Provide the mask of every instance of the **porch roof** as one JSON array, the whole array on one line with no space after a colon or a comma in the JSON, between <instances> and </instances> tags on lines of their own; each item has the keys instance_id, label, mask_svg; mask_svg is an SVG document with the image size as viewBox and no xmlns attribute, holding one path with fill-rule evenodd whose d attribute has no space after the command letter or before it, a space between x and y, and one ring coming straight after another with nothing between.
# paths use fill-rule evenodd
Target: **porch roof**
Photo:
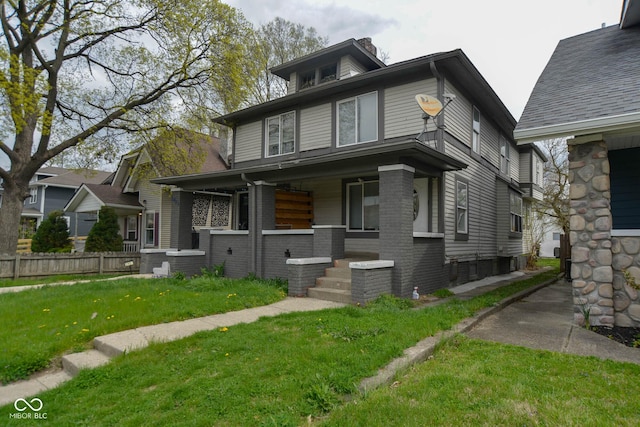
<instances>
[{"instance_id":1,"label":"porch roof","mask_svg":"<svg viewBox=\"0 0 640 427\"><path fill-rule=\"evenodd\" d=\"M122 188L110 185L94 184L85 184L79 188L65 207L65 211L76 212L96 212L95 206L106 206L114 208L118 214L122 214L135 213L143 210L143 206L139 203L137 193L122 193ZM94 202L86 204L93 207L86 210L82 209L83 202L88 199Z\"/></svg>"},{"instance_id":2,"label":"porch roof","mask_svg":"<svg viewBox=\"0 0 640 427\"><path fill-rule=\"evenodd\" d=\"M387 142L374 146L365 144L325 155L305 158L282 159L269 164L206 173L151 179L152 183L176 185L186 190L194 190L207 188L230 189L246 186L247 182L256 181L267 181L275 184L295 180L334 176L352 176L377 174L379 165L406 164L416 169L416 176L438 175L445 171L452 171L466 168L466 164L454 158L414 140L396 142Z\"/></svg>"}]
</instances>

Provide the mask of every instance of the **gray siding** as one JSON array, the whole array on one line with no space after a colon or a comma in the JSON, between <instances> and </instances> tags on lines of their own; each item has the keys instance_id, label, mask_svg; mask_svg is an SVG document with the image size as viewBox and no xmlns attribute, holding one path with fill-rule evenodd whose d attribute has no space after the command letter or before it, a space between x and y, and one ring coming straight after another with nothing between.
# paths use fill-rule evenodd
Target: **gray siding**
<instances>
[{"instance_id":1,"label":"gray siding","mask_svg":"<svg viewBox=\"0 0 640 427\"><path fill-rule=\"evenodd\" d=\"M510 217L509 186L504 182L497 179L495 184L496 190L496 215L498 219L497 238L497 255L503 257L508 257L521 255L523 251L523 247L522 238L513 236L510 232Z\"/></svg>"},{"instance_id":2,"label":"gray siding","mask_svg":"<svg viewBox=\"0 0 640 427\"><path fill-rule=\"evenodd\" d=\"M519 183L528 183L532 182L531 177L531 173L532 163L531 161L532 151L528 151L519 154L520 167L519 174Z\"/></svg>"},{"instance_id":3,"label":"gray siding","mask_svg":"<svg viewBox=\"0 0 640 427\"><path fill-rule=\"evenodd\" d=\"M300 113L300 152L316 149L331 147L332 142L331 137L331 104L327 103L309 108L302 109Z\"/></svg>"},{"instance_id":4,"label":"gray siding","mask_svg":"<svg viewBox=\"0 0 640 427\"><path fill-rule=\"evenodd\" d=\"M478 257L492 257L496 255L495 251L497 220L495 210L496 195L495 190L495 173L483 166L465 152L448 143L445 148L448 154L463 161L469 165L466 169L456 172L445 173L445 203L444 210L446 257L455 258L461 261ZM456 216L455 197L455 188L456 176L466 179L468 183L468 222L469 237L467 241L455 240L455 220Z\"/></svg>"},{"instance_id":5,"label":"gray siding","mask_svg":"<svg viewBox=\"0 0 640 427\"><path fill-rule=\"evenodd\" d=\"M367 70L361 66L354 58L349 55L346 56L342 57L339 63L339 75L340 73L339 79L347 78L351 76L357 74L361 74Z\"/></svg>"},{"instance_id":6,"label":"gray siding","mask_svg":"<svg viewBox=\"0 0 640 427\"><path fill-rule=\"evenodd\" d=\"M160 232L159 241L160 248L170 248L171 222L171 193L168 191L162 191L161 198L161 204L160 223L159 228Z\"/></svg>"},{"instance_id":7,"label":"gray siding","mask_svg":"<svg viewBox=\"0 0 640 427\"><path fill-rule=\"evenodd\" d=\"M248 124L238 126L236 130L235 154L235 162L239 162L251 160L256 160L261 158L263 149L262 140L262 120Z\"/></svg>"},{"instance_id":8,"label":"gray siding","mask_svg":"<svg viewBox=\"0 0 640 427\"><path fill-rule=\"evenodd\" d=\"M452 93L456 95L456 99L448 106L445 112L445 121L446 131L450 133L463 143L469 146L471 145L472 111L472 104L456 89L447 81L445 81L445 93Z\"/></svg>"},{"instance_id":9,"label":"gray siding","mask_svg":"<svg viewBox=\"0 0 640 427\"><path fill-rule=\"evenodd\" d=\"M437 83L436 79L429 79L393 87L385 89L384 102L385 113L384 116L384 138L391 138L411 135L416 136L423 130L424 122L422 118L422 112L415 100L416 94L425 94L437 97ZM435 125L430 119L428 131L435 131Z\"/></svg>"},{"instance_id":10,"label":"gray siding","mask_svg":"<svg viewBox=\"0 0 640 427\"><path fill-rule=\"evenodd\" d=\"M500 134L482 114L480 109L481 114L480 133L480 148L481 156L487 160L494 167L499 170L500 164ZM513 146L510 149L510 158L512 159L514 152L518 153Z\"/></svg>"}]
</instances>

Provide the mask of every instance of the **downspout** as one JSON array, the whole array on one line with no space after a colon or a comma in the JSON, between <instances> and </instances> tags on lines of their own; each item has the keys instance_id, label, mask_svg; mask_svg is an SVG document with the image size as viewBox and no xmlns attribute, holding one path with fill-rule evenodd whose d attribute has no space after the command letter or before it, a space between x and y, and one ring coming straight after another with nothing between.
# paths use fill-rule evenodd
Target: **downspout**
<instances>
[{"instance_id":1,"label":"downspout","mask_svg":"<svg viewBox=\"0 0 640 427\"><path fill-rule=\"evenodd\" d=\"M257 229L256 225L257 221L257 201L256 186L255 182L248 178L245 173L241 173L241 179L254 188L249 190L249 222L248 226L249 238L249 272L258 275L257 266L257 260L258 252L257 248L258 242Z\"/></svg>"},{"instance_id":2,"label":"downspout","mask_svg":"<svg viewBox=\"0 0 640 427\"><path fill-rule=\"evenodd\" d=\"M436 136L437 150L444 153L444 116L447 112L443 111L442 114L439 114L436 119L437 120L436 125L437 127L436 132ZM431 72L437 80L437 97L442 103L444 99L444 80L439 72L437 68L434 60L431 60L429 64Z\"/></svg>"},{"instance_id":3,"label":"downspout","mask_svg":"<svg viewBox=\"0 0 640 427\"><path fill-rule=\"evenodd\" d=\"M442 172L438 181L439 188L438 191L438 231L444 233L445 231L444 211L445 203L445 172ZM444 153L444 117L445 111L443 114L439 114L437 118L436 140L437 144L437 150ZM429 64L433 75L437 80L437 98L441 101L444 97L444 81L435 64L435 60L431 60ZM444 266L446 259L446 247L442 254L442 262Z\"/></svg>"}]
</instances>

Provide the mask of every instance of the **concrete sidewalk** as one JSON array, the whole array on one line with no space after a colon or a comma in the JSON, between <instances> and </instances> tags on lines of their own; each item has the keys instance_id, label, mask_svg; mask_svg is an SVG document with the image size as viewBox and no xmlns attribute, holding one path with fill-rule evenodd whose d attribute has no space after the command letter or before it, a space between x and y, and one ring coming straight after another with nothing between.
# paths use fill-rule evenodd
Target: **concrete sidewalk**
<instances>
[{"instance_id":1,"label":"concrete sidewalk","mask_svg":"<svg viewBox=\"0 0 640 427\"><path fill-rule=\"evenodd\" d=\"M201 331L212 330L244 323L251 323L262 317L270 317L286 313L312 311L341 307L345 304L309 298L287 298L274 304L237 311L186 320L147 326L94 338L94 349L83 352L66 355L62 359L63 370L49 371L34 375L31 379L17 382L0 387L0 406L14 402L18 399L32 396L57 386L77 375L80 369L93 368L106 364L113 357L128 351L138 350L148 346L152 342L165 342L180 339Z\"/></svg>"}]
</instances>

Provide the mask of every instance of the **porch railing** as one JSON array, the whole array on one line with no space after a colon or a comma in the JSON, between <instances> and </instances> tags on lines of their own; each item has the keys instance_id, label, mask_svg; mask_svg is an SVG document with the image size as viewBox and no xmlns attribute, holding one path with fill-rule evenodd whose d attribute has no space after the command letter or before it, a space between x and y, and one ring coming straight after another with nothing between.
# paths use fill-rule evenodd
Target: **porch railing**
<instances>
[{"instance_id":1,"label":"porch railing","mask_svg":"<svg viewBox=\"0 0 640 427\"><path fill-rule=\"evenodd\" d=\"M124 241L123 244L123 252L139 252L139 248L138 243L137 241Z\"/></svg>"}]
</instances>

